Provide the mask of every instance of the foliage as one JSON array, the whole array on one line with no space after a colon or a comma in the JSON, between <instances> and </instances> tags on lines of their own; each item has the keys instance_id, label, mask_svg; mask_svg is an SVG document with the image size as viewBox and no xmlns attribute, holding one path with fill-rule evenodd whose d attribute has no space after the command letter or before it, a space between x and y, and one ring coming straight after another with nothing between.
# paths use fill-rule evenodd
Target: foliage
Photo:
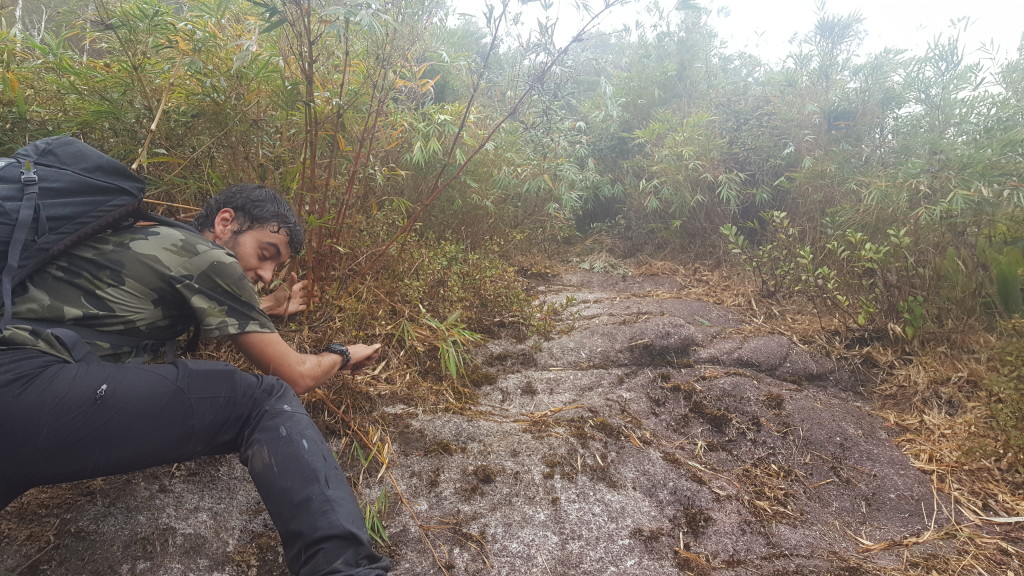
<instances>
[{"instance_id":1,"label":"foliage","mask_svg":"<svg viewBox=\"0 0 1024 576\"><path fill-rule=\"evenodd\" d=\"M459 318L471 330L493 335L497 330L525 323L529 317L530 300L525 296L523 282L518 279L513 268L503 261L498 252L502 245L496 244L477 251L468 250L464 245L450 241L415 242L410 239L406 252L399 256L396 271L403 277L394 279L392 295L399 301L412 303L423 313L432 318Z\"/></svg>"},{"instance_id":2,"label":"foliage","mask_svg":"<svg viewBox=\"0 0 1024 576\"><path fill-rule=\"evenodd\" d=\"M514 268L502 260L500 244L491 244L472 251L461 243L413 236L404 242L404 249L390 261L394 264L379 269L373 283L356 285L338 292L322 292L314 314L326 314L329 322L339 322L348 329L337 338L382 341L386 344L389 357L417 370L419 377L426 380L464 380L472 364L468 354L474 345L504 329L525 336L532 330L538 310L532 302Z\"/></svg>"},{"instance_id":3,"label":"foliage","mask_svg":"<svg viewBox=\"0 0 1024 576\"><path fill-rule=\"evenodd\" d=\"M770 239L758 245L751 244L735 225L726 224L721 227L721 232L727 236L731 251L740 257L745 267L757 280L760 294L771 297L778 293L797 289L799 278L796 274L796 257L807 252L807 247L798 245L796 236L799 231L791 225L788 215L782 212L770 212L765 215L764 224L765 231L759 235ZM812 264L811 257L808 253L804 261L805 266ZM751 223L751 227L756 227L758 223Z\"/></svg>"},{"instance_id":4,"label":"foliage","mask_svg":"<svg viewBox=\"0 0 1024 576\"><path fill-rule=\"evenodd\" d=\"M991 291L995 304L994 309L1000 311L1006 317L1021 317L1024 313L1024 303L1022 303L1022 294L1024 294L1024 242L1019 240L1012 243L997 239L981 239L978 250L980 259L991 271L991 279L993 287Z\"/></svg>"},{"instance_id":5,"label":"foliage","mask_svg":"<svg viewBox=\"0 0 1024 576\"><path fill-rule=\"evenodd\" d=\"M1000 345L993 353L992 361L996 373L985 382L989 395L988 406L993 417L994 427L1004 440L1004 447L1008 461L1016 463L1018 470L1024 471L1024 321L1016 320L1003 324L1003 338Z\"/></svg>"},{"instance_id":6,"label":"foliage","mask_svg":"<svg viewBox=\"0 0 1024 576\"><path fill-rule=\"evenodd\" d=\"M758 242L749 241L735 225L727 224L720 229L727 238L731 249L758 280L762 295L773 297L780 294L803 295L813 302L820 314L826 311L846 317L856 326L876 332L895 330L895 335L911 341L921 330L926 322L925 300L922 295L911 292L910 288L921 285L924 272L915 262L906 228L887 230L885 239L875 241L856 230L830 231L823 247L809 245L801 241L802 230L794 226L789 215L783 212L773 211L764 214L760 220L748 226Z\"/></svg>"}]
</instances>

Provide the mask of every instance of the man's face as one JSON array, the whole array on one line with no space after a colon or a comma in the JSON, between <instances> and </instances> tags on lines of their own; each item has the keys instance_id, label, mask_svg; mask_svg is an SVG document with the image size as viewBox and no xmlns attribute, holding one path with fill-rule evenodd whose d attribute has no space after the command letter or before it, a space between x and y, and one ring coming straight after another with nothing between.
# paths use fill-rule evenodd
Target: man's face
<instances>
[{"instance_id":1,"label":"man's face","mask_svg":"<svg viewBox=\"0 0 1024 576\"><path fill-rule=\"evenodd\" d=\"M269 285L272 281L275 268L291 256L287 234L283 232L275 232L265 227L259 227L239 233L233 233L219 242L223 247L233 252L249 280L254 284L261 282L265 285Z\"/></svg>"}]
</instances>

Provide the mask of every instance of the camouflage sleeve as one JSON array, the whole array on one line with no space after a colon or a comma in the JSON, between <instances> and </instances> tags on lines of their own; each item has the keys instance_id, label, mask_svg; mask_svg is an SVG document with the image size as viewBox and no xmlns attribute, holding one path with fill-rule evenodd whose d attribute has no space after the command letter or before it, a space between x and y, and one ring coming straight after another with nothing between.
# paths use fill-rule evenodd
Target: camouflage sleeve
<instances>
[{"instance_id":1,"label":"camouflage sleeve","mask_svg":"<svg viewBox=\"0 0 1024 576\"><path fill-rule=\"evenodd\" d=\"M212 338L250 332L276 332L275 326L261 308L256 291L239 264L228 251L212 249L186 260L173 275L174 286L189 304L197 317L203 338Z\"/></svg>"}]
</instances>

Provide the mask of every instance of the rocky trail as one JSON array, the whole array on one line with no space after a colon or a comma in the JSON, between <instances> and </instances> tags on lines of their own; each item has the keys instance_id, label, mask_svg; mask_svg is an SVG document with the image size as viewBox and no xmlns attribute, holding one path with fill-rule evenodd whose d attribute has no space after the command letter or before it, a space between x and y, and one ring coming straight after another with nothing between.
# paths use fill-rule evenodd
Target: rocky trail
<instances>
[{"instance_id":1,"label":"rocky trail","mask_svg":"<svg viewBox=\"0 0 1024 576\"><path fill-rule=\"evenodd\" d=\"M549 281L540 296L551 302L576 301L566 312L566 329L544 343L493 341L477 352L489 377L478 382L477 401L443 413L390 403L380 413L393 445L387 474L363 479L363 500L373 501L386 490L388 545L397 576L453 575L549 576L590 575L864 575L884 573L905 561L905 543L945 524L928 480L893 443L894 430L872 412L855 376L781 335L751 329L739 315L723 307L679 297L679 282L671 278L636 278L580 272ZM227 457L30 492L0 514L0 575L276 576L286 574L272 527L242 467ZM940 542L914 546L913 554L941 553Z\"/></svg>"}]
</instances>

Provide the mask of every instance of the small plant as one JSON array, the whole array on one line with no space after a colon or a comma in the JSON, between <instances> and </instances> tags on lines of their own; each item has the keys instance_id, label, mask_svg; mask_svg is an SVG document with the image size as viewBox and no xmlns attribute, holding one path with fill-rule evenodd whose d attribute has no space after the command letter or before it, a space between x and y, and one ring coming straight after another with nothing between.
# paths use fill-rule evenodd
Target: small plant
<instances>
[{"instance_id":1,"label":"small plant","mask_svg":"<svg viewBox=\"0 0 1024 576\"><path fill-rule=\"evenodd\" d=\"M558 325L564 318L568 310L578 305L578 300L574 295L568 295L563 301L545 303L538 306L532 318L529 331L531 335L541 340L547 340L553 337L558 331Z\"/></svg>"},{"instance_id":2,"label":"small plant","mask_svg":"<svg viewBox=\"0 0 1024 576\"><path fill-rule=\"evenodd\" d=\"M794 288L794 281L797 277L796 266L799 260L800 248L797 241L801 229L792 225L787 213L778 211L771 211L763 214L763 220L749 225L762 241L758 243L749 242L740 232L736 226L729 224L724 225L719 229L727 238L731 251L739 256L745 267L754 277L758 283L761 294L769 297L788 292Z\"/></svg>"},{"instance_id":3,"label":"small plant","mask_svg":"<svg viewBox=\"0 0 1024 576\"><path fill-rule=\"evenodd\" d=\"M379 544L384 545L389 544L389 538L386 526L384 520L387 514L389 506L388 494L386 489L382 488L377 498L372 502L361 503L361 507L367 530L371 539Z\"/></svg>"},{"instance_id":4,"label":"small plant","mask_svg":"<svg viewBox=\"0 0 1024 576\"><path fill-rule=\"evenodd\" d=\"M920 296L912 296L900 304L900 310L904 321L900 327L903 335L908 340L913 340L925 324L924 299Z\"/></svg>"},{"instance_id":5,"label":"small plant","mask_svg":"<svg viewBox=\"0 0 1024 576\"><path fill-rule=\"evenodd\" d=\"M392 448L391 440L386 431L375 426L370 426L362 437L369 450L368 452L359 442L353 442L348 457L357 459L361 466L360 481L376 460L380 467L377 477L379 479L387 469Z\"/></svg>"},{"instance_id":6,"label":"small plant","mask_svg":"<svg viewBox=\"0 0 1024 576\"><path fill-rule=\"evenodd\" d=\"M353 441L349 450L349 459L359 461L360 471L358 478L353 481L353 487L358 493L358 488L375 462L379 465L379 471L375 477L379 480L387 470L392 447L390 438L383 429L371 425L365 433L357 432L357 436L364 442ZM360 502L360 506L369 535L377 543L385 545L389 542L385 521L389 505L388 495L385 488L381 488L381 492L373 502ZM364 449L363 442L367 445Z\"/></svg>"},{"instance_id":7,"label":"small plant","mask_svg":"<svg viewBox=\"0 0 1024 576\"><path fill-rule=\"evenodd\" d=\"M443 321L438 320L422 310L422 315L419 323L404 321L400 323L397 336L407 348L411 347L421 352L436 348L443 374L454 380L466 375L466 366L471 360L468 355L470 346L482 342L483 336L466 328L459 320L460 313L456 312Z\"/></svg>"},{"instance_id":8,"label":"small plant","mask_svg":"<svg viewBox=\"0 0 1024 576\"><path fill-rule=\"evenodd\" d=\"M442 322L428 316L422 320L433 330L436 336L435 342L439 350L438 354L444 372L454 380L465 374L466 368L468 347L472 344L482 342L484 336L469 330L458 321L459 313L455 313Z\"/></svg>"}]
</instances>

